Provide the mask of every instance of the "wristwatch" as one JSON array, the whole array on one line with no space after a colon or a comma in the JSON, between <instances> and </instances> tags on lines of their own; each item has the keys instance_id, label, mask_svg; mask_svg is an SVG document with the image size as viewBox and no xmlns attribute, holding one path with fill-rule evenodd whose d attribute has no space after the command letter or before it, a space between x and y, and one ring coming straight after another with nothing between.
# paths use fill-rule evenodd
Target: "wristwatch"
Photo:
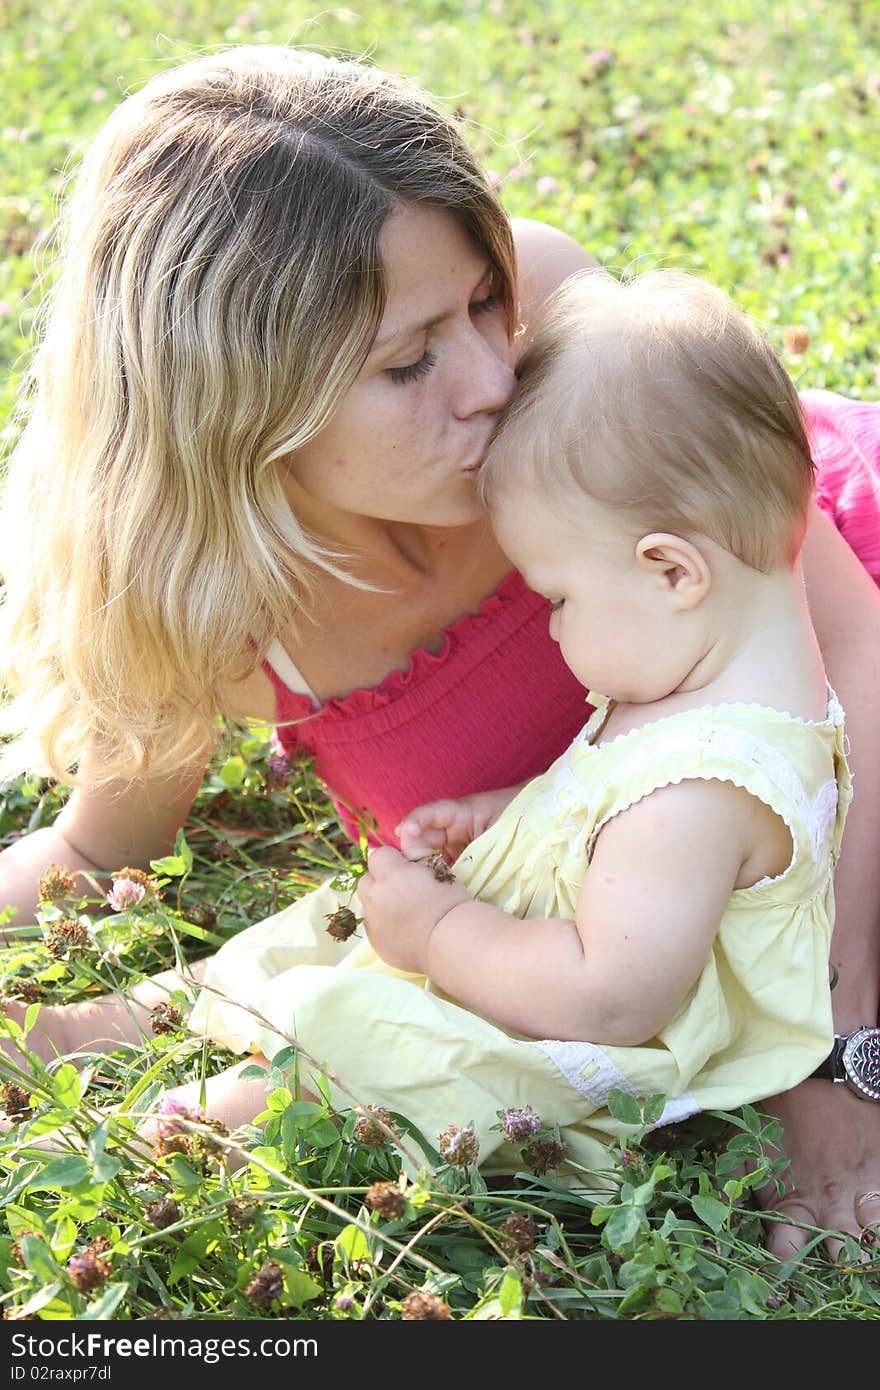
<instances>
[{"instance_id":1,"label":"wristwatch","mask_svg":"<svg viewBox=\"0 0 880 1390\"><path fill-rule=\"evenodd\" d=\"M845 1083L863 1100L880 1101L880 1028L863 1025L848 1035L835 1035L832 1051L823 1063L813 1072L811 1076L829 1079L836 1083Z\"/></svg>"}]
</instances>

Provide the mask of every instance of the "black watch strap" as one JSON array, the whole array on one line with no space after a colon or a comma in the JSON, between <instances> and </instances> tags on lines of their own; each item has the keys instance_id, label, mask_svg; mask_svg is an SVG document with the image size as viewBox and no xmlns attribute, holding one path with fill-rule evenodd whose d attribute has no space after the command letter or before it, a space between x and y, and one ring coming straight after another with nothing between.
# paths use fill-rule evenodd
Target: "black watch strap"
<instances>
[{"instance_id":1,"label":"black watch strap","mask_svg":"<svg viewBox=\"0 0 880 1390\"><path fill-rule=\"evenodd\" d=\"M847 1035L835 1035L833 1047L827 1058L815 1069L811 1076L815 1078L821 1078L834 1081L840 1079L844 1079L840 1063L848 1039Z\"/></svg>"}]
</instances>

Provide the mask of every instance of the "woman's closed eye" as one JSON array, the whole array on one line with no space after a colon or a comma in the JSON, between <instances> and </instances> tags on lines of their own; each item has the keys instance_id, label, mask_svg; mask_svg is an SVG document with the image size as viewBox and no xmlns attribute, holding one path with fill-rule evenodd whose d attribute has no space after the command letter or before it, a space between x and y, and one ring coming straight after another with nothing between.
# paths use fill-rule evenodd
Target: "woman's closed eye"
<instances>
[{"instance_id":1,"label":"woman's closed eye","mask_svg":"<svg viewBox=\"0 0 880 1390\"><path fill-rule=\"evenodd\" d=\"M500 299L495 293L491 293L481 299L472 301L470 305L470 311L472 315L477 315L492 312L500 307Z\"/></svg>"},{"instance_id":2,"label":"woman's closed eye","mask_svg":"<svg viewBox=\"0 0 880 1390\"><path fill-rule=\"evenodd\" d=\"M559 599L550 602L550 612L552 613L557 611L562 608L565 601L564 599Z\"/></svg>"},{"instance_id":3,"label":"woman's closed eye","mask_svg":"<svg viewBox=\"0 0 880 1390\"><path fill-rule=\"evenodd\" d=\"M405 366L387 369L387 374L392 381L399 384L403 384L414 381L427 373L432 369L436 362L435 354L426 350L418 360Z\"/></svg>"}]
</instances>

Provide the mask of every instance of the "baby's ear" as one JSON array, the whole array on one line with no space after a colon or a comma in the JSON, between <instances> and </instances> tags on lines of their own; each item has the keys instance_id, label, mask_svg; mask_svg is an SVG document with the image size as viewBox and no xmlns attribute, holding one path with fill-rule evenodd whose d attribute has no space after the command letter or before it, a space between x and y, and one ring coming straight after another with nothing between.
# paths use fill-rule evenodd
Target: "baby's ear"
<instances>
[{"instance_id":1,"label":"baby's ear","mask_svg":"<svg viewBox=\"0 0 880 1390\"><path fill-rule=\"evenodd\" d=\"M712 580L711 570L698 546L683 537L668 533L649 533L636 542L635 555L637 563L677 611L685 611L695 607L707 596Z\"/></svg>"}]
</instances>

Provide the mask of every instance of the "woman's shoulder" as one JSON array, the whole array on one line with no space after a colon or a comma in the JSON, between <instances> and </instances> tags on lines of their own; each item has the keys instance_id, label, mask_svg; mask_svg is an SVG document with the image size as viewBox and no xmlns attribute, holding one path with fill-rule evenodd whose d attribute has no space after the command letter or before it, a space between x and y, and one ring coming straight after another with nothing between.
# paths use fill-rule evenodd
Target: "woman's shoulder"
<instances>
[{"instance_id":1,"label":"woman's shoulder","mask_svg":"<svg viewBox=\"0 0 880 1390\"><path fill-rule=\"evenodd\" d=\"M523 331L517 341L519 352L528 345L542 309L553 292L570 276L586 270L600 271L598 264L578 242L559 229L541 221L525 218L513 218L512 225L517 255L519 310Z\"/></svg>"}]
</instances>

